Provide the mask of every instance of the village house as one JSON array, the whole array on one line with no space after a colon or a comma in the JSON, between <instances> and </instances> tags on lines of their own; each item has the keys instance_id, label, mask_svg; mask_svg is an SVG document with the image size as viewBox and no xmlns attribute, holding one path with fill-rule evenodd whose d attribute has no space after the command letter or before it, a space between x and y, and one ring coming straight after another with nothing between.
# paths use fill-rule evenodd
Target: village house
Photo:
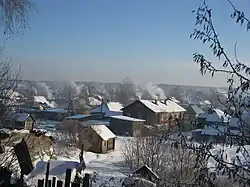
<instances>
[{"instance_id":1,"label":"village house","mask_svg":"<svg viewBox=\"0 0 250 187\"><path fill-rule=\"evenodd\" d=\"M145 120L141 119L134 118L126 116L120 115L116 115L118 116L112 116L110 117L110 121L109 128L117 135L125 136L123 135L130 136L141 136L142 134L142 129L145 122Z\"/></svg>"},{"instance_id":2,"label":"village house","mask_svg":"<svg viewBox=\"0 0 250 187\"><path fill-rule=\"evenodd\" d=\"M15 129L24 129L31 130L33 129L35 124L35 120L30 114L26 113L10 113L2 123L2 127L4 128Z\"/></svg>"},{"instance_id":3,"label":"village house","mask_svg":"<svg viewBox=\"0 0 250 187\"><path fill-rule=\"evenodd\" d=\"M183 108L187 109L186 110L184 117L185 123L187 123L191 125L193 129L197 129L198 127L198 116L201 114L206 113L197 105L193 105L191 104Z\"/></svg>"},{"instance_id":4,"label":"village house","mask_svg":"<svg viewBox=\"0 0 250 187\"><path fill-rule=\"evenodd\" d=\"M40 112L40 114L39 118L44 119L42 120L46 120L57 121L62 122L64 118L68 115L68 110L60 108L49 108L51 109L47 109Z\"/></svg>"},{"instance_id":5,"label":"village house","mask_svg":"<svg viewBox=\"0 0 250 187\"><path fill-rule=\"evenodd\" d=\"M121 103L117 102L113 102L107 101L107 102L100 105L101 106L96 107L91 110L90 111L91 114L102 114L103 116L107 116L122 115L122 111L121 110L123 107Z\"/></svg>"},{"instance_id":6,"label":"village house","mask_svg":"<svg viewBox=\"0 0 250 187\"><path fill-rule=\"evenodd\" d=\"M89 125L84 128L84 130L80 133L80 137L78 138L82 140L80 140L83 144L87 142L90 144L89 148L86 150L96 153L107 153L107 152L115 149L115 143L116 135L105 125Z\"/></svg>"},{"instance_id":7,"label":"village house","mask_svg":"<svg viewBox=\"0 0 250 187\"><path fill-rule=\"evenodd\" d=\"M183 126L184 113L186 110L175 102L165 99L167 100L137 100L122 109L123 113L123 115L131 117L145 120L147 125L166 125L169 129L174 123L172 122L178 122L174 124L179 124L181 128L182 124Z\"/></svg>"},{"instance_id":8,"label":"village house","mask_svg":"<svg viewBox=\"0 0 250 187\"><path fill-rule=\"evenodd\" d=\"M193 135L195 139L200 139L204 141L213 141L211 140L220 141L224 141L225 139L225 133L226 135L229 131L230 132L229 126L231 118L230 116L226 115L225 114L222 110L218 109L209 109L208 112L199 114L197 118L198 120L197 127L198 127L194 132L193 130Z\"/></svg>"}]
</instances>

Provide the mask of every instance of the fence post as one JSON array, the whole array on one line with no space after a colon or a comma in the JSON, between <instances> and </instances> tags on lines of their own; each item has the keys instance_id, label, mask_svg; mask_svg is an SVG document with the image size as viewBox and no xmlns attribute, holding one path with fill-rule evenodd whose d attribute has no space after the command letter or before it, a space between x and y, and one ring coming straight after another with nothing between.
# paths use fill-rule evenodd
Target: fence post
<instances>
[{"instance_id":1,"label":"fence post","mask_svg":"<svg viewBox=\"0 0 250 187\"><path fill-rule=\"evenodd\" d=\"M63 187L63 181L58 180L57 183L57 187Z\"/></svg>"},{"instance_id":2,"label":"fence post","mask_svg":"<svg viewBox=\"0 0 250 187\"><path fill-rule=\"evenodd\" d=\"M90 180L89 182L90 178L90 174L86 173L85 174L85 175L83 179L83 187L89 187L90 185Z\"/></svg>"},{"instance_id":3,"label":"fence post","mask_svg":"<svg viewBox=\"0 0 250 187\"><path fill-rule=\"evenodd\" d=\"M52 181L50 180L48 180L48 187L51 187L52 183Z\"/></svg>"},{"instance_id":4,"label":"fence post","mask_svg":"<svg viewBox=\"0 0 250 187\"><path fill-rule=\"evenodd\" d=\"M45 182L45 187L48 187L49 171L50 167L50 163L48 160L47 165L46 171Z\"/></svg>"},{"instance_id":5,"label":"fence post","mask_svg":"<svg viewBox=\"0 0 250 187\"><path fill-rule=\"evenodd\" d=\"M53 177L52 180L52 187L56 187L56 177Z\"/></svg>"},{"instance_id":6,"label":"fence post","mask_svg":"<svg viewBox=\"0 0 250 187\"><path fill-rule=\"evenodd\" d=\"M41 187L45 186L44 185L44 179L41 180L40 178L38 181L38 185L36 186Z\"/></svg>"},{"instance_id":7,"label":"fence post","mask_svg":"<svg viewBox=\"0 0 250 187\"><path fill-rule=\"evenodd\" d=\"M66 169L65 183L64 187L65 186L66 187L70 187L71 177L71 169Z\"/></svg>"},{"instance_id":8,"label":"fence post","mask_svg":"<svg viewBox=\"0 0 250 187\"><path fill-rule=\"evenodd\" d=\"M70 187L80 187L80 183L75 182L71 184L73 185Z\"/></svg>"}]
</instances>

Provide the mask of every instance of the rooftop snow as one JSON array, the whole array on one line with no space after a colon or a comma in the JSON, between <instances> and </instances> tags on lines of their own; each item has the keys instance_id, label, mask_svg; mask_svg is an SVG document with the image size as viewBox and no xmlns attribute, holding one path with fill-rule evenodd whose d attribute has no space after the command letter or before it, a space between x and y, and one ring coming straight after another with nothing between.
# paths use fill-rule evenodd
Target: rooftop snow
<instances>
[{"instance_id":1,"label":"rooftop snow","mask_svg":"<svg viewBox=\"0 0 250 187\"><path fill-rule=\"evenodd\" d=\"M158 100L157 103L158 104L152 103L155 101L145 100L138 100L151 110L157 113L162 112L169 112L167 113L176 112L185 112L186 110L182 107L176 103L170 100L168 100L167 99L166 104L165 104Z\"/></svg>"},{"instance_id":2,"label":"rooftop snow","mask_svg":"<svg viewBox=\"0 0 250 187\"><path fill-rule=\"evenodd\" d=\"M221 136L226 132L226 127L224 126L208 126L207 128L203 129L202 128L201 134L207 135L211 135L216 136L218 135Z\"/></svg>"},{"instance_id":3,"label":"rooftop snow","mask_svg":"<svg viewBox=\"0 0 250 187\"><path fill-rule=\"evenodd\" d=\"M175 97L171 97L170 100L176 103L180 103L180 101L178 101Z\"/></svg>"},{"instance_id":4,"label":"rooftop snow","mask_svg":"<svg viewBox=\"0 0 250 187\"><path fill-rule=\"evenodd\" d=\"M145 122L145 120L141 119L134 118L126 116L120 115L116 115L118 116L109 116L112 118L123 120L137 122Z\"/></svg>"},{"instance_id":5,"label":"rooftop snow","mask_svg":"<svg viewBox=\"0 0 250 187\"><path fill-rule=\"evenodd\" d=\"M210 113L203 113L198 116L201 118L206 118L204 119L208 122L229 122L229 118L231 118L227 115L225 115L223 111L219 109L213 109L213 113L209 114Z\"/></svg>"},{"instance_id":6,"label":"rooftop snow","mask_svg":"<svg viewBox=\"0 0 250 187\"><path fill-rule=\"evenodd\" d=\"M108 102L107 105L110 111L115 111L120 112L123 107L121 103L117 102Z\"/></svg>"},{"instance_id":7,"label":"rooftop snow","mask_svg":"<svg viewBox=\"0 0 250 187\"><path fill-rule=\"evenodd\" d=\"M93 97L89 97L89 101L90 105L95 106L101 105L103 103L97 99Z\"/></svg>"},{"instance_id":8,"label":"rooftop snow","mask_svg":"<svg viewBox=\"0 0 250 187\"><path fill-rule=\"evenodd\" d=\"M48 106L53 108L54 107L55 107L53 104L48 101L47 100L44 96L34 96L34 102L39 103L46 103Z\"/></svg>"},{"instance_id":9,"label":"rooftop snow","mask_svg":"<svg viewBox=\"0 0 250 187\"><path fill-rule=\"evenodd\" d=\"M94 125L90 126L103 140L107 141L107 140L112 138L116 138L116 135L111 131L104 125Z\"/></svg>"}]
</instances>

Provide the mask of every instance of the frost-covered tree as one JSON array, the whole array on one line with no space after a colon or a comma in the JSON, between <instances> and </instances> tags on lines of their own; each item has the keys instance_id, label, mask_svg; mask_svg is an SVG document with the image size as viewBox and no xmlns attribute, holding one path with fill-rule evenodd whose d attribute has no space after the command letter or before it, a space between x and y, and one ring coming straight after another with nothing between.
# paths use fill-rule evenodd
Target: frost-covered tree
<instances>
[{"instance_id":1,"label":"frost-covered tree","mask_svg":"<svg viewBox=\"0 0 250 187\"><path fill-rule=\"evenodd\" d=\"M215 153L211 151L212 142L206 143L200 143L199 146L188 143L184 141L179 143L186 146L195 152L200 161L207 161L212 159L214 162L213 168L208 167L206 170L201 171L202 177L197 178L192 182L196 183L213 186L214 178L226 175L235 186L250 186L250 171L249 166L250 164L249 149L247 149L249 142L249 114L248 97L250 86L250 68L247 63L242 61L238 57L236 42L234 46L234 52L231 56L225 49L225 47L221 40L221 38L216 29L216 22L213 18L213 10L208 5L206 0L204 0L198 8L193 11L196 17L195 29L194 30L190 37L195 40L199 40L210 48L214 56L221 64L208 59L205 54L198 52L193 55L193 59L200 67L200 71L202 75L206 74L210 74L212 77L218 73L226 75L228 87L227 99L222 104L224 105L225 113L237 119L235 124L238 129L237 133L230 130L223 132L225 139L221 144L221 150ZM228 3L232 10L229 15L235 22L248 31L250 28L250 20L245 16L247 13L237 9L233 3L229 0ZM227 159L232 154L228 155L224 152L230 146L234 146L235 150L234 155L236 159ZM211 171L215 171L216 177L210 177Z\"/></svg>"}]
</instances>

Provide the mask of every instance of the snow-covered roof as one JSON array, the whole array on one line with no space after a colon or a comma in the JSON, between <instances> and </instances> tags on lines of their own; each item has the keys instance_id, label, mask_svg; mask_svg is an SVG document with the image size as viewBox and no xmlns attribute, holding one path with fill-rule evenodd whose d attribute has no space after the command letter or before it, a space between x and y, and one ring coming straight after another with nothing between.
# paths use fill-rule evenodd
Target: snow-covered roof
<instances>
[{"instance_id":1,"label":"snow-covered roof","mask_svg":"<svg viewBox=\"0 0 250 187\"><path fill-rule=\"evenodd\" d=\"M156 113L163 112L169 112L167 113L176 112L185 112L186 110L182 107L176 103L170 100L166 100L166 104L158 100L156 105L154 102L155 101L145 100L138 100L142 103L148 108L154 112Z\"/></svg>"},{"instance_id":2,"label":"snow-covered roof","mask_svg":"<svg viewBox=\"0 0 250 187\"><path fill-rule=\"evenodd\" d=\"M55 108L54 104L53 104L48 101L47 100L44 96L34 96L34 102L39 103L46 103L48 106L53 108L54 106Z\"/></svg>"},{"instance_id":3,"label":"snow-covered roof","mask_svg":"<svg viewBox=\"0 0 250 187\"><path fill-rule=\"evenodd\" d=\"M212 113L203 113L199 114L198 118L199 116L199 118L203 118L206 120L204 121L211 122L229 122L230 116L226 115L222 110L218 109L214 109L213 108Z\"/></svg>"},{"instance_id":4,"label":"snow-covered roof","mask_svg":"<svg viewBox=\"0 0 250 187\"><path fill-rule=\"evenodd\" d=\"M174 97L170 97L170 100L176 103L180 103L180 101L179 101Z\"/></svg>"},{"instance_id":5,"label":"snow-covered roof","mask_svg":"<svg viewBox=\"0 0 250 187\"><path fill-rule=\"evenodd\" d=\"M217 135L221 136L224 135L225 131L226 133L227 131L225 126L210 126L210 124L207 128L203 129L202 128L201 134L206 135L219 136Z\"/></svg>"},{"instance_id":6,"label":"snow-covered roof","mask_svg":"<svg viewBox=\"0 0 250 187\"><path fill-rule=\"evenodd\" d=\"M137 122L145 122L145 120L141 119L134 118L126 116L120 115L116 115L118 116L109 116L112 118L123 120Z\"/></svg>"},{"instance_id":7,"label":"snow-covered roof","mask_svg":"<svg viewBox=\"0 0 250 187\"><path fill-rule=\"evenodd\" d=\"M112 138L116 138L116 135L104 125L91 125L90 127L104 140L106 141Z\"/></svg>"},{"instance_id":8,"label":"snow-covered roof","mask_svg":"<svg viewBox=\"0 0 250 187\"><path fill-rule=\"evenodd\" d=\"M97 106L102 104L102 102L94 97L89 97L89 104L93 106Z\"/></svg>"},{"instance_id":9,"label":"snow-covered roof","mask_svg":"<svg viewBox=\"0 0 250 187\"><path fill-rule=\"evenodd\" d=\"M211 102L207 100L205 100L204 103L208 105L211 105Z\"/></svg>"},{"instance_id":10,"label":"snow-covered roof","mask_svg":"<svg viewBox=\"0 0 250 187\"><path fill-rule=\"evenodd\" d=\"M117 102L108 102L107 105L110 111L115 111L120 112L123 107L121 103Z\"/></svg>"}]
</instances>

